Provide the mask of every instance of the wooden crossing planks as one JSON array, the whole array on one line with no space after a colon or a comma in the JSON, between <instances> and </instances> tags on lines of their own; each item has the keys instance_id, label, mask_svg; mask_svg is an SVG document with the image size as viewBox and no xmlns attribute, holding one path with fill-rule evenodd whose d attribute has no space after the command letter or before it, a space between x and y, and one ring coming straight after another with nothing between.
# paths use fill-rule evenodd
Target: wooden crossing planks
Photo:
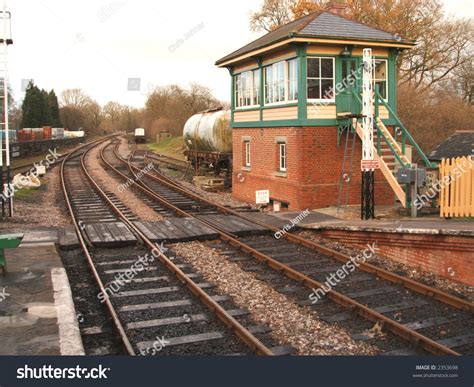
<instances>
[{"instance_id":1,"label":"wooden crossing planks","mask_svg":"<svg viewBox=\"0 0 474 387\"><path fill-rule=\"evenodd\" d=\"M218 233L195 218L181 218L174 217L159 221L135 221L134 224L151 240L156 243L173 243L197 240L210 240L218 238ZM108 223L94 223L85 225L85 230L89 239L94 246L100 247L111 246L109 247L121 246L137 242L136 238L124 223L120 222L112 222ZM259 234L268 232L268 229L236 216L230 215L212 215L203 215L198 217L219 229L238 236Z\"/></svg>"},{"instance_id":2,"label":"wooden crossing planks","mask_svg":"<svg viewBox=\"0 0 474 387\"><path fill-rule=\"evenodd\" d=\"M115 222L111 223L101 223L85 224L85 231L92 244L97 247L111 246L110 247L122 246L137 242L136 238L126 225L121 222Z\"/></svg>"},{"instance_id":3,"label":"wooden crossing planks","mask_svg":"<svg viewBox=\"0 0 474 387\"><path fill-rule=\"evenodd\" d=\"M170 243L197 240L210 240L218 237L217 233L203 224L192 218L169 218L162 221L149 221L135 222L135 225L150 239L154 242L166 242Z\"/></svg>"}]
</instances>

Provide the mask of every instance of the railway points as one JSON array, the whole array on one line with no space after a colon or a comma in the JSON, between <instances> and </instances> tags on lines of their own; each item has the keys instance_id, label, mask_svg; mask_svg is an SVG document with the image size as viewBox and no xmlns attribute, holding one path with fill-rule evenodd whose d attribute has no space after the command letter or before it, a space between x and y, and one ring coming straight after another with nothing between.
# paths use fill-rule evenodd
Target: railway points
<instances>
[{"instance_id":1,"label":"railway points","mask_svg":"<svg viewBox=\"0 0 474 387\"><path fill-rule=\"evenodd\" d=\"M103 105L81 89L39 88L32 79L23 79L20 101L8 71L11 12L0 9L0 50L0 232L0 364L0 386L15 385L16 379L36 379L34 362L51 361L62 380L71 361L99 371L104 385L290 385L353 385L397 387L419 383L451 387L472 377L466 364L474 355L474 156L471 151L472 130L466 126L470 101L459 86L464 75L456 63L442 84L433 79L435 70L426 79L401 81L406 70L420 77L409 58L431 58L422 37L401 36L399 32L419 33L424 25L410 30L405 24L415 24L401 2L383 8L397 23L385 23L378 7L341 2L263 0L263 8L250 19L270 32L224 56L227 44L195 45L193 58L182 56L197 36L187 33L169 53L175 56L170 66L165 51L152 71L168 81L143 88L145 76L132 72L115 99ZM130 3L99 9L100 28L78 33L70 51L102 41L103 26L116 37L118 31L108 20L126 13L129 27L136 22ZM199 51L206 51L207 66L229 77L227 98L214 96L215 89L195 83L181 86L196 71L204 72ZM181 13L182 25L206 12L206 33L189 29L202 36L212 30L217 43L226 33L214 30L218 8L198 5L199 11ZM127 38L119 45L110 43L107 57L117 49L123 54L131 41L138 60L141 50L136 28L127 28ZM120 70L136 61L120 61L103 73L104 82L112 76L129 74ZM451 33L434 11L431 22ZM209 64L208 52L215 51L222 58ZM166 24L160 15L153 21L159 30ZM440 107L449 106L453 117L448 118ZM104 83L100 93L117 91ZM225 19L230 38L234 21ZM419 4L410 5L426 21ZM88 63L100 70L100 59ZM51 60L43 71L59 65ZM185 62L192 72L175 64ZM245 5L235 4L235 15Z\"/></svg>"}]
</instances>

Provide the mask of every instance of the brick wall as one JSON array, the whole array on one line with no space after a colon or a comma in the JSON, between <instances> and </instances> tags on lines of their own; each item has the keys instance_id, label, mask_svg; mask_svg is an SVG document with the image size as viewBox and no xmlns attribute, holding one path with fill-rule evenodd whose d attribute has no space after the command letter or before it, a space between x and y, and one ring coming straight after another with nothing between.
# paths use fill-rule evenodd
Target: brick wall
<instances>
[{"instance_id":1,"label":"brick wall","mask_svg":"<svg viewBox=\"0 0 474 387\"><path fill-rule=\"evenodd\" d=\"M233 128L233 195L238 199L249 202L255 202L255 190L270 189L270 198L288 202L290 210L311 209L337 205L340 179L344 154L344 135L338 148L337 143L337 127L293 127L271 128ZM357 137L353 165L353 172L349 195L349 204L359 204L360 200L361 170L360 172L361 142ZM394 204L395 196L381 173L376 172L376 204ZM277 176L278 164L277 139L286 138L287 148L287 167L286 176ZM251 140L251 166L250 171L241 170L244 164L243 137Z\"/></svg>"},{"instance_id":2,"label":"brick wall","mask_svg":"<svg viewBox=\"0 0 474 387\"><path fill-rule=\"evenodd\" d=\"M474 237L430 234L391 233L337 230L323 230L320 235L327 238L334 239L339 242L363 248L369 243L376 242L378 249L378 255L406 265L418 269L459 282L474 286Z\"/></svg>"}]
</instances>

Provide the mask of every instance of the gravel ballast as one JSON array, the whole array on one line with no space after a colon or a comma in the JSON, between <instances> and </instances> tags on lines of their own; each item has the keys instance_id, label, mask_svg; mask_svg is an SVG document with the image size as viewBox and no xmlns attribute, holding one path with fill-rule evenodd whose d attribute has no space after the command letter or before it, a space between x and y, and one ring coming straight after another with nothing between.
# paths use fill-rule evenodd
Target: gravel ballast
<instances>
[{"instance_id":1,"label":"gravel ballast","mask_svg":"<svg viewBox=\"0 0 474 387\"><path fill-rule=\"evenodd\" d=\"M194 266L195 270L201 273L206 280L216 284L219 292L230 295L236 304L249 310L254 320L272 327L274 337L279 341L288 343L297 349L299 355L372 355L380 352L377 348L367 343L355 341L341 328L335 325L330 325L317 319L315 313L306 307L301 307L266 284L258 280L250 273L243 271L236 263L230 262L214 250L198 242L176 244L172 247L178 254Z\"/></svg>"},{"instance_id":2,"label":"gravel ballast","mask_svg":"<svg viewBox=\"0 0 474 387\"><path fill-rule=\"evenodd\" d=\"M141 220L148 221L158 221L164 219L150 207L129 188L124 190L120 189L122 182L113 178L102 166L100 162L100 153L101 147L98 147L91 150L88 155L86 162L87 166L94 178L98 179L101 188L111 192Z\"/></svg>"}]
</instances>

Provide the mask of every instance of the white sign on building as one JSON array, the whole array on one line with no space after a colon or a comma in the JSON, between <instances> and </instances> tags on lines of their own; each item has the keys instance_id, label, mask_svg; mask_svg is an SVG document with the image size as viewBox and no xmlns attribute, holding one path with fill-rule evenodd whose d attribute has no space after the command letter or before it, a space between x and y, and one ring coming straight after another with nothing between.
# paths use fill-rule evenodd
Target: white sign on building
<instances>
[{"instance_id":1,"label":"white sign on building","mask_svg":"<svg viewBox=\"0 0 474 387\"><path fill-rule=\"evenodd\" d=\"M268 204L270 200L269 195L269 190L257 190L256 193L256 204Z\"/></svg>"}]
</instances>

